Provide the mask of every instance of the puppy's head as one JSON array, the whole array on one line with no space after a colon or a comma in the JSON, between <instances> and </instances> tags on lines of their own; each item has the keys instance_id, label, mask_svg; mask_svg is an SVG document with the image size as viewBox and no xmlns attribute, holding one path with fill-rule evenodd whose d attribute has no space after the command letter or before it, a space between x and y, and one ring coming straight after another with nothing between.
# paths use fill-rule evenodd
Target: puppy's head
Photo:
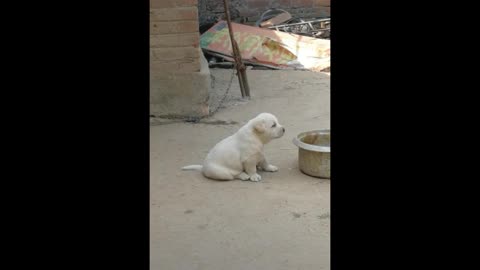
<instances>
[{"instance_id":1,"label":"puppy's head","mask_svg":"<svg viewBox=\"0 0 480 270\"><path fill-rule=\"evenodd\" d=\"M258 115L258 116L251 120L252 126L255 132L260 138L264 143L267 143L273 139L279 138L283 136L285 132L285 128L281 125L279 123L277 119L273 114L267 113L262 113Z\"/></svg>"}]
</instances>

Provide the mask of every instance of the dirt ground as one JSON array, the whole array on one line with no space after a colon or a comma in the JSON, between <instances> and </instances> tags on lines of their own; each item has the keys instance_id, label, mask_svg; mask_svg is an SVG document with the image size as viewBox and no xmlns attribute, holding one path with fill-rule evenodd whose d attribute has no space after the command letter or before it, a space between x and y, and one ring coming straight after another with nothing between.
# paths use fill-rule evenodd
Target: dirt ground
<instances>
[{"instance_id":1,"label":"dirt ground","mask_svg":"<svg viewBox=\"0 0 480 270\"><path fill-rule=\"evenodd\" d=\"M300 132L317 129L330 128L330 78L328 73L318 73L303 71L248 70L248 78L251 90L252 99L248 101L241 100L237 77L233 79L232 86L223 107L213 116L198 124L152 120L150 132L150 261L152 270L252 270L256 269L271 270L293 269L316 270L330 268L330 181L303 175L297 167L298 149L291 141ZM180 171L181 166L202 163L209 149L222 139L232 134L246 122L261 112L269 112L275 114L286 129L286 135L265 145L266 158L274 165L279 166L279 171L274 173L260 172L263 180L256 182L235 180L231 181L215 181L204 178L199 171ZM212 69L215 80L211 98L214 108L223 95L232 71L227 69Z\"/></svg>"}]
</instances>

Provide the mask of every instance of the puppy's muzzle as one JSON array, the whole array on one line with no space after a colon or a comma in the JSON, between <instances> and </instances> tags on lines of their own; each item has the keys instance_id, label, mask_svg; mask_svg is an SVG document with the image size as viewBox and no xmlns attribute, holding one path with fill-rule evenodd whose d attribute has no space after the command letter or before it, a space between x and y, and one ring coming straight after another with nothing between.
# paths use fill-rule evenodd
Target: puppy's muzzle
<instances>
[{"instance_id":1,"label":"puppy's muzzle","mask_svg":"<svg viewBox=\"0 0 480 270\"><path fill-rule=\"evenodd\" d=\"M285 128L283 127L278 131L282 131L280 132L278 132L278 134L276 138L279 138L283 136L285 132Z\"/></svg>"}]
</instances>

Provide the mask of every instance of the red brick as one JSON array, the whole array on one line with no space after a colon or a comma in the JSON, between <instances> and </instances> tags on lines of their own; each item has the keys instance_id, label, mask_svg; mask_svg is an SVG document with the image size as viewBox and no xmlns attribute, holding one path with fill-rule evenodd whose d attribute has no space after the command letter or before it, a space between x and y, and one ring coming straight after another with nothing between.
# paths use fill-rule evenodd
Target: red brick
<instances>
[{"instance_id":1,"label":"red brick","mask_svg":"<svg viewBox=\"0 0 480 270\"><path fill-rule=\"evenodd\" d=\"M239 12L239 16L242 17L247 17L259 15L259 12L256 10L254 10L246 8L241 8L241 7L237 9Z\"/></svg>"},{"instance_id":2,"label":"red brick","mask_svg":"<svg viewBox=\"0 0 480 270\"><path fill-rule=\"evenodd\" d=\"M181 34L159 35L150 35L150 48L168 47L189 46L195 47L199 47L199 33L189 33L185 34Z\"/></svg>"},{"instance_id":3,"label":"red brick","mask_svg":"<svg viewBox=\"0 0 480 270\"><path fill-rule=\"evenodd\" d=\"M291 6L292 0L278 0L279 1L275 1L279 3L279 8L283 9L288 8ZM294 1L296 0L293 0Z\"/></svg>"},{"instance_id":4,"label":"red brick","mask_svg":"<svg viewBox=\"0 0 480 270\"><path fill-rule=\"evenodd\" d=\"M291 7L312 7L313 5L313 0L295 0L291 2Z\"/></svg>"},{"instance_id":5,"label":"red brick","mask_svg":"<svg viewBox=\"0 0 480 270\"><path fill-rule=\"evenodd\" d=\"M198 33L199 31L198 21L196 20L194 21L183 21L161 22L150 22L150 34L165 34L186 33Z\"/></svg>"},{"instance_id":6,"label":"red brick","mask_svg":"<svg viewBox=\"0 0 480 270\"><path fill-rule=\"evenodd\" d=\"M311 10L313 10L312 17L316 17L325 16L325 15L329 16L331 15L330 11L330 7L316 7Z\"/></svg>"},{"instance_id":7,"label":"red brick","mask_svg":"<svg viewBox=\"0 0 480 270\"><path fill-rule=\"evenodd\" d=\"M197 7L182 7L178 8L170 8L154 9L150 9L150 21L166 21L189 20L198 20L198 11Z\"/></svg>"},{"instance_id":8,"label":"red brick","mask_svg":"<svg viewBox=\"0 0 480 270\"><path fill-rule=\"evenodd\" d=\"M330 5L331 1L329 0L313 0L313 5L314 7L323 6L330 7Z\"/></svg>"},{"instance_id":9,"label":"red brick","mask_svg":"<svg viewBox=\"0 0 480 270\"><path fill-rule=\"evenodd\" d=\"M260 12L263 12L270 8L270 1L268 0L247 0L247 7L250 9L261 9Z\"/></svg>"},{"instance_id":10,"label":"red brick","mask_svg":"<svg viewBox=\"0 0 480 270\"><path fill-rule=\"evenodd\" d=\"M197 6L198 4L197 0L150 0L150 8L163 8L182 7L188 7Z\"/></svg>"}]
</instances>

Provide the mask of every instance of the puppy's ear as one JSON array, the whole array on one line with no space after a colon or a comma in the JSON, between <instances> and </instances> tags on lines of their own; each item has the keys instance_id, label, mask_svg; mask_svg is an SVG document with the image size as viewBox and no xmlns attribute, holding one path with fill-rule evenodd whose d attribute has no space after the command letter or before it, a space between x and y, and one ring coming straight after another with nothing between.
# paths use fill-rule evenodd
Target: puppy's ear
<instances>
[{"instance_id":1,"label":"puppy's ear","mask_svg":"<svg viewBox=\"0 0 480 270\"><path fill-rule=\"evenodd\" d=\"M265 132L266 128L265 122L262 118L262 120L258 120L254 125L254 129L258 132L261 133Z\"/></svg>"}]
</instances>

